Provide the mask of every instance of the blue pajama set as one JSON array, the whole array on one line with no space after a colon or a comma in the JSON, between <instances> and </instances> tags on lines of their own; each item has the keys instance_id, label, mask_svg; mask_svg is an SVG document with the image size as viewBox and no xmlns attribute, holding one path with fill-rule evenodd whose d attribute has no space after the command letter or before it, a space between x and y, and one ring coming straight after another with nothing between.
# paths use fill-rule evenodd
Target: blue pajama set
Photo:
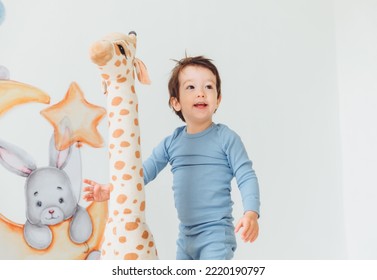
<instances>
[{"instance_id":1,"label":"blue pajama set","mask_svg":"<svg viewBox=\"0 0 377 280\"><path fill-rule=\"evenodd\" d=\"M252 163L239 136L233 131L223 124L213 124L207 130L194 134L188 134L185 126L177 128L172 135L165 138L153 151L150 157L143 164L145 185L153 180L166 165L170 163L173 176L173 187L175 203L180 223L179 228L179 235L177 241L177 259L193 260L202 259L216 260L221 259L232 259L236 248L232 211L233 202L231 198L231 181L235 177L241 194L245 212L251 210L259 214L260 205L258 180L252 167Z\"/></svg>"}]
</instances>

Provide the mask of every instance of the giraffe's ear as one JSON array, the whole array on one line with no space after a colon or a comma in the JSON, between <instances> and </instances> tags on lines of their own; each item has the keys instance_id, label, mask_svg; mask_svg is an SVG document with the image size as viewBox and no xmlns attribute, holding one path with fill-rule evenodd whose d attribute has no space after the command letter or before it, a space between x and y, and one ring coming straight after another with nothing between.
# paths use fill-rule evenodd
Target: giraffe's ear
<instances>
[{"instance_id":1,"label":"giraffe's ear","mask_svg":"<svg viewBox=\"0 0 377 280\"><path fill-rule=\"evenodd\" d=\"M149 78L148 72L146 67L145 65L140 59L136 58L134 60L134 65L135 67L138 80L143 84L150 84L151 82Z\"/></svg>"}]
</instances>

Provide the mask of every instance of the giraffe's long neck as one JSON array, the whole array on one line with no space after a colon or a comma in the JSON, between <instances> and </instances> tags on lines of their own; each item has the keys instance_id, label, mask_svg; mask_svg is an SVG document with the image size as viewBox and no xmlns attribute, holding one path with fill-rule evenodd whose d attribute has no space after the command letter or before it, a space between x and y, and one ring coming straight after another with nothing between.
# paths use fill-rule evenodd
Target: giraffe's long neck
<instances>
[{"instance_id":1,"label":"giraffe's long neck","mask_svg":"<svg viewBox=\"0 0 377 280\"><path fill-rule=\"evenodd\" d=\"M101 71L101 75L107 90L107 110L109 126L108 133L108 138L110 182L112 186L109 203L109 218L105 230L102 246L101 259L157 259L157 253L153 236L145 220L145 198L140 139L140 132L138 116L138 99L134 88L135 76L135 65L134 54L137 42L130 39L130 43L126 41L112 43L112 58L105 65L97 64ZM109 50L101 41L94 50Z\"/></svg>"},{"instance_id":2,"label":"giraffe's long neck","mask_svg":"<svg viewBox=\"0 0 377 280\"><path fill-rule=\"evenodd\" d=\"M112 187L109 212L113 219L117 219L117 215L126 222L126 227L132 227L138 218L143 223L145 219L144 208L145 210L145 195L143 190L144 186L140 140L140 131L138 117L138 99L134 89L134 80L129 78L125 83L108 86L108 92L107 103L109 126L109 135L110 179ZM118 212L123 211L123 213Z\"/></svg>"}]
</instances>

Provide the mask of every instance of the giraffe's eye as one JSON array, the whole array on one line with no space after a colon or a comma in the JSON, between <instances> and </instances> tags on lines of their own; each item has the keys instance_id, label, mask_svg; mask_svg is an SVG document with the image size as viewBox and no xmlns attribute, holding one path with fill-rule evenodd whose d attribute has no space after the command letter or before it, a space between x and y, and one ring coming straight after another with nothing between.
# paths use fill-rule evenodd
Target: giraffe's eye
<instances>
[{"instance_id":1,"label":"giraffe's eye","mask_svg":"<svg viewBox=\"0 0 377 280\"><path fill-rule=\"evenodd\" d=\"M117 45L122 55L124 55L127 59L127 56L123 46L119 44Z\"/></svg>"}]
</instances>

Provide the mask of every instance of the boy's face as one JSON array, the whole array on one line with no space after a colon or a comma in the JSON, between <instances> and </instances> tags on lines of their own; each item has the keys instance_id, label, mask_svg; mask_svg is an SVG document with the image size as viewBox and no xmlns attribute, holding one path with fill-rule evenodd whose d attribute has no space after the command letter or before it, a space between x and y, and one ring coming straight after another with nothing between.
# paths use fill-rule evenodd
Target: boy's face
<instances>
[{"instance_id":1,"label":"boy's face","mask_svg":"<svg viewBox=\"0 0 377 280\"><path fill-rule=\"evenodd\" d=\"M179 101L175 98L171 100L172 107L177 111L181 111L187 124L196 124L212 123L212 116L220 104L221 99L218 95L216 85L216 77L209 69L199 66L194 66L190 65L181 70L178 77L179 83Z\"/></svg>"}]
</instances>

